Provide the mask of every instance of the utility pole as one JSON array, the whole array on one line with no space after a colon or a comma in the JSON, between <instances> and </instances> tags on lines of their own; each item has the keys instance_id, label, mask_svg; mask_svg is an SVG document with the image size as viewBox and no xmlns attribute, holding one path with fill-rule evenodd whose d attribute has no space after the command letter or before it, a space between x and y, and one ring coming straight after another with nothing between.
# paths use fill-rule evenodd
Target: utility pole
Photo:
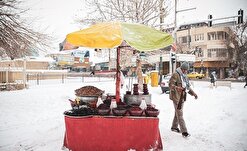
<instances>
[{"instance_id":1,"label":"utility pole","mask_svg":"<svg viewBox=\"0 0 247 151\"><path fill-rule=\"evenodd\" d=\"M162 25L164 22L164 10L163 6L164 0L160 0L160 31L163 31L163 26ZM159 76L160 74L159 81L159 85L161 83L162 79L163 64L162 57L162 50L160 50L160 56L159 71Z\"/></svg>"},{"instance_id":2,"label":"utility pole","mask_svg":"<svg viewBox=\"0 0 247 151\"><path fill-rule=\"evenodd\" d=\"M177 13L181 12L188 11L196 9L194 6L194 8L190 8L181 10L177 10L177 0L175 0L175 14L174 21L174 25L173 38L174 36L175 46L177 43L177 36L176 31L178 30L177 27ZM171 48L170 52L169 71L170 74L175 71L176 67L176 59L175 59L175 63L173 63L172 58L174 56L171 56L175 54L175 58L176 56L176 53L171 51L173 50Z\"/></svg>"},{"instance_id":3,"label":"utility pole","mask_svg":"<svg viewBox=\"0 0 247 151\"><path fill-rule=\"evenodd\" d=\"M169 67L169 72L171 75L174 71L176 64L176 58L175 61L175 66L172 60L173 55L172 52L172 48L170 51ZM177 0L175 0L175 10L174 25L174 31L177 27ZM174 33L174 37L175 45L177 44L177 39L176 30Z\"/></svg>"}]
</instances>

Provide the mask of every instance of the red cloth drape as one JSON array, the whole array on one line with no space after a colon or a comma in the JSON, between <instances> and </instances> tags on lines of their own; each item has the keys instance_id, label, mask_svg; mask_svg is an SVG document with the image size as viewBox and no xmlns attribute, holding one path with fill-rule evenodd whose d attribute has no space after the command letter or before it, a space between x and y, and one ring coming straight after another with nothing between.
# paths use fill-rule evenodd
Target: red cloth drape
<instances>
[{"instance_id":1,"label":"red cloth drape","mask_svg":"<svg viewBox=\"0 0 247 151\"><path fill-rule=\"evenodd\" d=\"M130 149L141 150L141 151L150 149L157 150L162 150L162 143L160 135L159 126L159 118L147 118L143 117L139 118L123 117L103 117L97 116L82 118L78 118L65 116L65 124L66 130L64 142L64 146L68 148L73 151L126 151Z\"/></svg>"}]
</instances>

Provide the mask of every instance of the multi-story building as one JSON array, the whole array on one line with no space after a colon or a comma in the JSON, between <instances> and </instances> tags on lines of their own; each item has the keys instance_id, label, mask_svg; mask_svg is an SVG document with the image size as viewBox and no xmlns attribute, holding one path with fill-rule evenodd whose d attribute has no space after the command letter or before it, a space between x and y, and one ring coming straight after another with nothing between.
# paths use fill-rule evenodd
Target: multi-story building
<instances>
[{"instance_id":1,"label":"multi-story building","mask_svg":"<svg viewBox=\"0 0 247 151\"><path fill-rule=\"evenodd\" d=\"M177 53L190 53L196 55L196 59L194 63L194 70L198 72L203 72L208 76L212 71L216 71L218 78L226 78L227 76L228 70L230 70L229 51L229 36L232 31L229 27L208 27L206 23L197 23L199 24L194 24L183 26L176 32L177 38Z\"/></svg>"},{"instance_id":2,"label":"multi-story building","mask_svg":"<svg viewBox=\"0 0 247 151\"><path fill-rule=\"evenodd\" d=\"M226 78L228 72L231 68L229 58L229 50L233 48L229 48L229 36L232 31L229 27L216 26L212 27L208 27L207 23L204 22L200 23L182 26L177 30L176 35L176 49L177 47L176 54L177 66L179 66L179 62L188 61L193 64L193 71L205 73L207 78L212 71L216 71L218 78ZM156 53L147 56L148 63L152 64L155 67L159 68L160 61L162 61L162 68L161 70L162 74L168 74L169 72L170 50L167 50ZM105 65L108 69L109 59L109 52L111 52L111 56L110 58L114 60L116 56L113 49L112 51L106 50L102 51L102 50L96 53L100 56L100 58L105 59ZM129 54L129 61L134 55ZM130 64L126 62L122 66L126 65L130 66ZM115 63L111 63L112 68L114 68L113 64ZM167 29L171 31L174 29ZM125 51L126 54L129 51ZM162 56L162 60L160 59Z\"/></svg>"}]
</instances>

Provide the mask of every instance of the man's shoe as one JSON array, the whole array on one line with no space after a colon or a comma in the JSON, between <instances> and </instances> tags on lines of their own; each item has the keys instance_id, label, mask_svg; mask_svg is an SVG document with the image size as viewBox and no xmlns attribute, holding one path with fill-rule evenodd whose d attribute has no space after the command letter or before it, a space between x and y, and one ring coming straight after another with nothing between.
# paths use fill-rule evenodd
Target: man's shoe
<instances>
[{"instance_id":1,"label":"man's shoe","mask_svg":"<svg viewBox=\"0 0 247 151\"><path fill-rule=\"evenodd\" d=\"M189 133L185 132L183 132L182 135L184 137L189 137L191 135Z\"/></svg>"},{"instance_id":2,"label":"man's shoe","mask_svg":"<svg viewBox=\"0 0 247 151\"><path fill-rule=\"evenodd\" d=\"M172 131L179 133L180 133L180 132L179 128L171 128L171 132Z\"/></svg>"}]
</instances>

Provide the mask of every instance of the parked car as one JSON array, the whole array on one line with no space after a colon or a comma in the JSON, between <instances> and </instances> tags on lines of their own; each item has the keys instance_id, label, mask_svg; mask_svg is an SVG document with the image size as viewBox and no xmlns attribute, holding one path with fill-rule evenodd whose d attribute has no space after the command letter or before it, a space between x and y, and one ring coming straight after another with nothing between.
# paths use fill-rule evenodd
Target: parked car
<instances>
[{"instance_id":1,"label":"parked car","mask_svg":"<svg viewBox=\"0 0 247 151\"><path fill-rule=\"evenodd\" d=\"M203 74L201 74L197 72L190 72L192 73L188 73L187 76L189 78L194 78L201 79L205 77L205 75Z\"/></svg>"},{"instance_id":2,"label":"parked car","mask_svg":"<svg viewBox=\"0 0 247 151\"><path fill-rule=\"evenodd\" d=\"M245 81L245 76L240 76L236 79L240 81Z\"/></svg>"},{"instance_id":3,"label":"parked car","mask_svg":"<svg viewBox=\"0 0 247 151\"><path fill-rule=\"evenodd\" d=\"M164 75L164 77L163 77L161 82L160 85L162 92L163 93L169 93L169 81L171 77L171 75Z\"/></svg>"}]
</instances>

